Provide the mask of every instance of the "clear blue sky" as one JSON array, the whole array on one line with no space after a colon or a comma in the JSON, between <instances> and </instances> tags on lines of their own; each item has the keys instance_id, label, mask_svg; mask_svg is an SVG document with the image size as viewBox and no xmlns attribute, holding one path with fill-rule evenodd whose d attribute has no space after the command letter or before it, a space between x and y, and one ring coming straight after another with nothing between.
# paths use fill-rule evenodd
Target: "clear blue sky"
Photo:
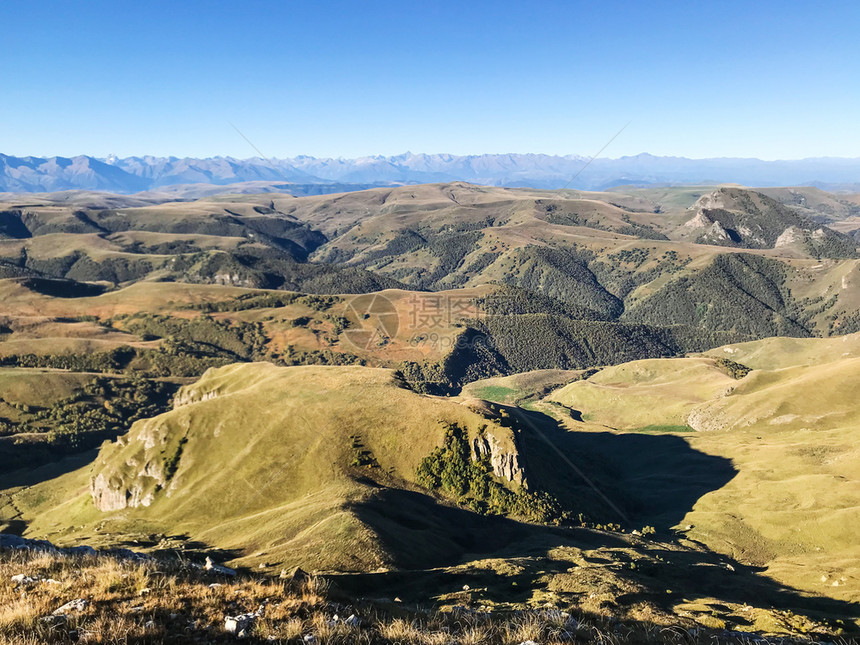
<instances>
[{"instance_id":1,"label":"clear blue sky","mask_svg":"<svg viewBox=\"0 0 860 645\"><path fill-rule=\"evenodd\" d=\"M642 152L695 157L742 156L768 159L819 156L860 156L860 9L859 3L766 2L421 2L245 1L64 2L6 0L0 7L3 41L0 57L0 152L18 155L98 155L257 156L229 124L234 123L267 156L354 156L405 152L593 154L629 120L630 125L603 155L614 157Z\"/></svg>"}]
</instances>

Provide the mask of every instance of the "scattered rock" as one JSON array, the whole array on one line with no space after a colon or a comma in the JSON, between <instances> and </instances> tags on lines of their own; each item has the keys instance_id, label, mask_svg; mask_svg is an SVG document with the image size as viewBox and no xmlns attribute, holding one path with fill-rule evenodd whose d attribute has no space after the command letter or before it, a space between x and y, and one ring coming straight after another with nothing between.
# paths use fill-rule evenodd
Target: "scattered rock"
<instances>
[{"instance_id":1,"label":"scattered rock","mask_svg":"<svg viewBox=\"0 0 860 645\"><path fill-rule=\"evenodd\" d=\"M256 612L252 613L248 613L232 617L230 616L225 617L225 632L234 634L239 638L243 638L249 635L254 623L259 616Z\"/></svg>"},{"instance_id":2,"label":"scattered rock","mask_svg":"<svg viewBox=\"0 0 860 645\"><path fill-rule=\"evenodd\" d=\"M66 553L73 555L92 555L90 556L98 555L99 552L91 546L83 545L78 546L70 547L64 550Z\"/></svg>"},{"instance_id":3,"label":"scattered rock","mask_svg":"<svg viewBox=\"0 0 860 645\"><path fill-rule=\"evenodd\" d=\"M40 623L50 628L55 628L64 627L68 623L68 619L66 615L62 614L56 615L52 614L47 616L41 617L39 620Z\"/></svg>"},{"instance_id":4,"label":"scattered rock","mask_svg":"<svg viewBox=\"0 0 860 645\"><path fill-rule=\"evenodd\" d=\"M0 548L24 549L28 550L56 552L56 546L45 540L36 540L24 538L13 534L0 533Z\"/></svg>"},{"instance_id":5,"label":"scattered rock","mask_svg":"<svg viewBox=\"0 0 860 645\"><path fill-rule=\"evenodd\" d=\"M55 616L64 615L70 612L84 610L89 605L89 601L83 598L79 598L66 603L52 613Z\"/></svg>"},{"instance_id":6,"label":"scattered rock","mask_svg":"<svg viewBox=\"0 0 860 645\"><path fill-rule=\"evenodd\" d=\"M758 634L750 632L727 630L723 632L724 636L729 638L740 639L744 642L755 643L759 643L763 642L762 637Z\"/></svg>"},{"instance_id":7,"label":"scattered rock","mask_svg":"<svg viewBox=\"0 0 860 645\"><path fill-rule=\"evenodd\" d=\"M355 614L351 614L348 618L342 619L336 614L329 623L330 626L334 626L341 623L346 625L350 627L358 627L361 621Z\"/></svg>"},{"instance_id":8,"label":"scattered rock","mask_svg":"<svg viewBox=\"0 0 860 645\"><path fill-rule=\"evenodd\" d=\"M286 569L281 571L279 578L296 583L304 582L310 579L310 575L299 567L296 567L288 572Z\"/></svg>"},{"instance_id":9,"label":"scattered rock","mask_svg":"<svg viewBox=\"0 0 860 645\"><path fill-rule=\"evenodd\" d=\"M221 575L232 576L236 576L236 570L216 564L212 561L211 557L207 556L206 559L205 564L203 568L207 571Z\"/></svg>"},{"instance_id":10,"label":"scattered rock","mask_svg":"<svg viewBox=\"0 0 860 645\"><path fill-rule=\"evenodd\" d=\"M32 584L40 581L42 578L28 576L25 574L16 574L9 579L16 584Z\"/></svg>"},{"instance_id":11,"label":"scattered rock","mask_svg":"<svg viewBox=\"0 0 860 645\"><path fill-rule=\"evenodd\" d=\"M257 611L243 614L236 616L225 616L225 631L232 634L235 634L237 638L245 638L251 635L252 629L256 620L264 615L266 607L267 601L260 605Z\"/></svg>"},{"instance_id":12,"label":"scattered rock","mask_svg":"<svg viewBox=\"0 0 860 645\"><path fill-rule=\"evenodd\" d=\"M102 556L141 561L151 561L155 559L150 556L123 548L100 551L86 545L63 548L57 547L47 540L31 539L12 534L0 533L0 548L25 550L72 556Z\"/></svg>"},{"instance_id":13,"label":"scattered rock","mask_svg":"<svg viewBox=\"0 0 860 645\"><path fill-rule=\"evenodd\" d=\"M120 548L116 549L112 549L101 553L105 555L109 555L121 559L125 559L139 561L151 561L155 559L153 557L145 554L136 552L125 548Z\"/></svg>"}]
</instances>

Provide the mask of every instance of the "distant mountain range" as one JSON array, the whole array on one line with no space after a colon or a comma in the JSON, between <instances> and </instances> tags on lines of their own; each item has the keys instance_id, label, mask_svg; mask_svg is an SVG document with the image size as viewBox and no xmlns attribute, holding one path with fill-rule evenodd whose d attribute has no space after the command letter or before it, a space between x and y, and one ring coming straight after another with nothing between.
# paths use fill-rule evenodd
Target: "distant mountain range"
<instances>
[{"instance_id":1,"label":"distant mountain range","mask_svg":"<svg viewBox=\"0 0 860 645\"><path fill-rule=\"evenodd\" d=\"M735 158L692 159L680 157L661 157L645 154L614 159L598 158L588 165L588 158L576 155L556 156L537 154L494 154L459 156L444 154L405 154L393 156L375 156L350 159L301 156L290 159L236 159L228 157L196 158L158 157L97 158L89 156L39 158L0 155L0 192L47 192L79 189L126 193L156 190L169 186L192 184L226 185L242 182L276 182L321 186L319 193L386 185L463 181L485 185L560 189L569 183L573 189L603 190L620 185L659 185L736 183L751 186L809 185L835 190L858 190L860 186L860 158L816 158L782 161Z\"/></svg>"}]
</instances>

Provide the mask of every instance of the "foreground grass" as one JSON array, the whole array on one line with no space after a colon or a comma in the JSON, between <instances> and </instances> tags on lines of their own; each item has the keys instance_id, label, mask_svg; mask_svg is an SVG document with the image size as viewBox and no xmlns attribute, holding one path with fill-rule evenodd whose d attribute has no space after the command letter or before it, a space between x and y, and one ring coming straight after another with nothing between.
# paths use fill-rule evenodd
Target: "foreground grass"
<instances>
[{"instance_id":1,"label":"foreground grass","mask_svg":"<svg viewBox=\"0 0 860 645\"><path fill-rule=\"evenodd\" d=\"M529 641L549 645L568 642L616 644L639 643L749 643L751 635L700 629L671 628L647 623L627 624L605 617L571 615L558 609L515 613L484 613L465 610L448 612L424 611L391 602L385 606L345 602L322 578L287 579L254 577L225 578L179 562L148 561L138 562L98 556L72 556L16 551L0 552L0 642L28 644L57 643L218 643L235 641L237 636L225 631L225 617L256 611L259 615L245 634L247 642L404 644L427 645L518 644ZM67 602L84 599L85 606L64 611L64 618L53 614ZM814 641L779 638L772 642L789 643ZM827 642L848 644L856 641L836 639ZM33 580L11 580L22 573Z\"/></svg>"}]
</instances>

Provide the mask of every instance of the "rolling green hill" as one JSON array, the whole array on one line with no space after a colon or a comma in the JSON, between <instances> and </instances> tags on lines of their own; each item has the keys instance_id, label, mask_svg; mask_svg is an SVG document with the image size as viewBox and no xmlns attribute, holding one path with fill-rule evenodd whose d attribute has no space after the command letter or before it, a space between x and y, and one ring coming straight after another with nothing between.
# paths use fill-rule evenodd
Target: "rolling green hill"
<instances>
[{"instance_id":1,"label":"rolling green hill","mask_svg":"<svg viewBox=\"0 0 860 645\"><path fill-rule=\"evenodd\" d=\"M628 433L673 432L696 450L731 460L738 473L728 484L701 497L679 524L688 536L741 561L766 568L769 574L795 587L857 602L860 577L856 544L850 537L858 530L857 430L860 426L855 397L858 386L857 334L836 339L798 339L776 338L717 349L702 357L667 360L639 361L605 369L585 381L575 382L553 393L547 400L575 411L578 421L566 421L567 428ZM738 380L721 363L728 359L755 368Z\"/></svg>"},{"instance_id":2,"label":"rolling green hill","mask_svg":"<svg viewBox=\"0 0 860 645\"><path fill-rule=\"evenodd\" d=\"M852 618L854 591L847 543L836 535L814 559L816 568L846 580L840 588L816 591L831 600L806 597L785 584L787 564L761 573L754 567L766 561L740 549L731 561L708 551L689 538L720 544L710 530L737 531L734 524L718 517L714 499L733 493L735 480L748 475L745 460L729 461L672 434L594 432L593 423L574 430L541 413L466 397L456 400L418 395L406 388L393 371L361 367L278 367L261 363L218 368L179 392L173 411L136 423L128 434L102 446L97 458L81 468L22 487L12 472L4 478L2 518L31 536L45 537L58 544L127 545L199 559L202 550L230 563L269 572L296 566L327 572L348 593L397 595L408 601L492 606L503 610L570 602L596 614L668 623L679 620L710 627L725 626L774 632L838 629L836 619ZM564 387L550 398L567 401L571 388L661 384L697 379L693 400L706 399L708 387L736 381L714 369L711 359L681 359L694 362L690 368L660 370L660 360L644 371L620 366ZM678 542L671 537L668 526L691 520L697 526ZM557 381L559 375L546 375L521 382L526 389ZM643 536L631 527L656 526L658 537ZM426 474L440 472L438 489ZM738 508L752 507L753 497Z\"/></svg>"},{"instance_id":3,"label":"rolling green hill","mask_svg":"<svg viewBox=\"0 0 860 645\"><path fill-rule=\"evenodd\" d=\"M860 299L855 243L827 226L848 228L854 211L841 196L710 186L592 193L491 188L455 183L378 189L338 195L224 195L189 201L65 199L48 195L0 206L0 458L19 467L0 474L0 521L5 529L66 544L125 545L197 559L205 554L268 573L295 566L327 572L348 593L502 609L574 604L600 616L771 632L839 630L858 617L856 427L855 405ZM701 237L703 220L728 238Z\"/></svg>"},{"instance_id":4,"label":"rolling green hill","mask_svg":"<svg viewBox=\"0 0 860 645\"><path fill-rule=\"evenodd\" d=\"M516 459L513 432L461 405L414 394L400 385L389 370L349 367L310 367L278 368L264 363L221 367L179 392L173 412L136 424L130 434L103 448L97 461L85 471L19 497L19 509L46 494L68 499L31 523L31 530L44 531L71 512L106 538L113 532L180 532L223 549L241 551L249 564L261 559L298 564L306 568L334 570L368 570L395 564L418 566L458 551L443 528L405 512L402 525L394 518L379 517L380 527L362 520L361 508L373 505L384 492L381 484L393 485L405 494L414 491L418 464L441 442L445 424L458 424L474 438L481 434L497 453L496 460ZM414 545L410 550L385 548L390 539Z\"/></svg>"}]
</instances>

